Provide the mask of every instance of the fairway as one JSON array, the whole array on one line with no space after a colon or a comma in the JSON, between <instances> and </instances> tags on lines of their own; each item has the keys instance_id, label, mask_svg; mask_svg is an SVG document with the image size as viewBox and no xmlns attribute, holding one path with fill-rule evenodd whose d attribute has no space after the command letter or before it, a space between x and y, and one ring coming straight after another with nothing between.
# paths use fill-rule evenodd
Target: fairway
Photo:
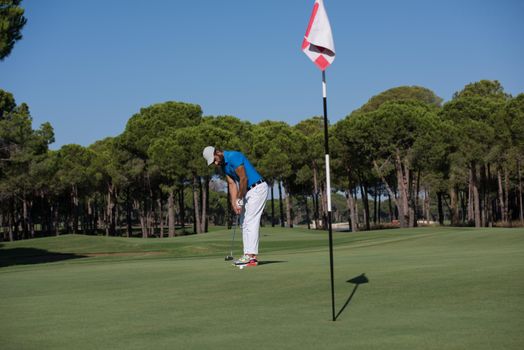
<instances>
[{"instance_id":1,"label":"fairway","mask_svg":"<svg viewBox=\"0 0 524 350\"><path fill-rule=\"evenodd\" d=\"M218 229L206 234L163 239L113 238L73 235L0 244L0 349L233 349L237 348L280 349L524 349L524 229L427 228L386 230L356 233L335 232L335 276L337 321L332 323L327 242L327 232L263 227L261 233L261 266L239 270L223 260L229 249L231 231ZM370 282L357 285L346 281L364 274ZM236 256L241 245L237 241Z\"/></svg>"}]
</instances>

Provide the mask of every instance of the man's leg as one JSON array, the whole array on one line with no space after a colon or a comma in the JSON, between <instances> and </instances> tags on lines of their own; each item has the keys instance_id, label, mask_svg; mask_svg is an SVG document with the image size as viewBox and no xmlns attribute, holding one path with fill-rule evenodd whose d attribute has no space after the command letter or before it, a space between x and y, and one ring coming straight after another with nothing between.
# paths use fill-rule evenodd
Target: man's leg
<instances>
[{"instance_id":1,"label":"man's leg","mask_svg":"<svg viewBox=\"0 0 524 350\"><path fill-rule=\"evenodd\" d=\"M244 254L249 255L258 255L260 221L266 203L268 191L268 186L265 182L256 186L246 194L244 211L242 217L242 229L244 249Z\"/></svg>"}]
</instances>

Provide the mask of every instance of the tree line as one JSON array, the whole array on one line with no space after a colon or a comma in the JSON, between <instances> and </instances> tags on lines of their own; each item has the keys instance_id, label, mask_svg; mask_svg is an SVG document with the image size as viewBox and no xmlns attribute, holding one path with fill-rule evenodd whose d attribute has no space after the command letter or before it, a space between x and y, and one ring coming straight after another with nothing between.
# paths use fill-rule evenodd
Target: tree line
<instances>
[{"instance_id":1,"label":"tree line","mask_svg":"<svg viewBox=\"0 0 524 350\"><path fill-rule=\"evenodd\" d=\"M271 186L271 197L266 209L265 224L293 226L300 220L320 229L326 225L326 194L323 146L323 118L312 117L292 126L282 121L265 121L255 124L230 116L204 116L200 105L171 101L145 107L131 117L121 135L100 140L87 147L68 143L57 150L48 149L54 141L53 127L47 122L34 130L29 107L26 103L17 104L12 94L0 89L0 220L1 236L5 241L65 233L78 233L152 237L171 237L187 232L206 233L209 225L231 224L231 212L216 169L207 167L201 153L205 146L239 150L247 155ZM377 201L387 203L388 219L402 227L415 227L420 220L478 227L523 224L522 164L524 152L524 93L514 97L506 93L499 82L483 80L467 85L445 103L428 88L414 86L393 88L374 96L360 108L329 127L333 192L345 195L346 203L347 218L352 231L371 229L377 218ZM280 214L275 209L273 187L278 192Z\"/></svg>"}]
</instances>

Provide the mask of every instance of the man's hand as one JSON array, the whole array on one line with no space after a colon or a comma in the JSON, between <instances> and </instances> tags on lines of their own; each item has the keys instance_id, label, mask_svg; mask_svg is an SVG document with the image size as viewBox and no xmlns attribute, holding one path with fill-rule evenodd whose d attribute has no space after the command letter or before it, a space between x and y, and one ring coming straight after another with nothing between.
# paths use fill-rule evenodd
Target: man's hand
<instances>
[{"instance_id":1,"label":"man's hand","mask_svg":"<svg viewBox=\"0 0 524 350\"><path fill-rule=\"evenodd\" d=\"M231 206L234 212L238 215L240 215L242 208L243 203L238 203L239 199L241 202L242 200L238 198L238 190L237 185L234 180L230 177L226 175L226 179L228 184L230 195L230 200Z\"/></svg>"},{"instance_id":2,"label":"man's hand","mask_svg":"<svg viewBox=\"0 0 524 350\"><path fill-rule=\"evenodd\" d=\"M241 214L243 203L242 199L237 199L235 203L234 209L236 214L239 215Z\"/></svg>"}]
</instances>

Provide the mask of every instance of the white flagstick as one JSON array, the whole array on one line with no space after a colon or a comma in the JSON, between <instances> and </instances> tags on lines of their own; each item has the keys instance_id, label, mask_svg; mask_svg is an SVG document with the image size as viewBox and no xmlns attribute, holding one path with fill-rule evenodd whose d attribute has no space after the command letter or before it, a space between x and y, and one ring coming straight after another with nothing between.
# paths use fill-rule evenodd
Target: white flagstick
<instances>
[{"instance_id":1,"label":"white flagstick","mask_svg":"<svg viewBox=\"0 0 524 350\"><path fill-rule=\"evenodd\" d=\"M330 265L331 285L332 307L332 320L336 322L335 307L334 278L334 268L333 249L332 226L331 192L330 175L329 152L328 120L327 115L327 92L326 83L325 72L323 69L322 74L323 98L324 122L324 133L325 149L326 171L326 189L328 212L328 221L329 243Z\"/></svg>"}]
</instances>

